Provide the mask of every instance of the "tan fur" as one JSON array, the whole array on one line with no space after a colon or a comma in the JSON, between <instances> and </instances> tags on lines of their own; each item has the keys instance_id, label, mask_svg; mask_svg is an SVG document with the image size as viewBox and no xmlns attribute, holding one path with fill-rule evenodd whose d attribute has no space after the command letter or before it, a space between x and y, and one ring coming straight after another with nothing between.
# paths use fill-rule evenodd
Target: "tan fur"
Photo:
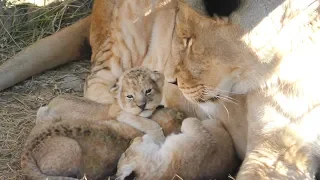
<instances>
[{"instance_id":1,"label":"tan fur","mask_svg":"<svg viewBox=\"0 0 320 180\"><path fill-rule=\"evenodd\" d=\"M112 112L114 105L108 109L106 105L94 102L83 98L67 96L61 96L53 100L45 110L39 110L37 120L37 125L32 131L26 143L21 159L21 165L26 174L32 179L68 179L67 177L81 178L85 173L88 179L98 179L107 175L114 175L117 161L127 147L130 140L147 132L143 129L164 128L165 135L174 132L179 132L182 118L181 113L166 108L155 111L161 101L161 91L164 80L160 73L153 72L146 68L134 68L127 71L122 75L118 83L118 102L122 101L121 108L117 107L116 112ZM141 112L148 111L148 118L150 115L152 120L144 118L141 127L132 127L114 120L117 117L112 117L107 113L119 114L120 110L123 110L118 118L121 122L124 118L137 119L136 115L146 115ZM134 115L135 105L130 104L131 109L126 105L124 91L132 93L137 97L129 101L141 102L138 96L147 97L146 106L146 110L140 110L138 114ZM145 94L145 87L153 89L147 94Z\"/></svg>"},{"instance_id":2,"label":"tan fur","mask_svg":"<svg viewBox=\"0 0 320 180\"><path fill-rule=\"evenodd\" d=\"M95 121L107 119L115 119L121 110L117 103L110 105L101 104L94 101L91 101L85 98L75 96L67 95L61 95L49 101L51 102L46 106L39 108L37 114L36 125L42 122L55 121L61 121L62 119L75 120L86 120Z\"/></svg>"},{"instance_id":3,"label":"tan fur","mask_svg":"<svg viewBox=\"0 0 320 180\"><path fill-rule=\"evenodd\" d=\"M70 61L82 59L88 57L90 53L89 44L89 35L91 19L91 15L83 19L82 19L75 24L63 29L52 36L47 37L42 39L38 41L34 44L24 49L20 52L4 63L0 67L0 90L7 88L27 78L39 73ZM76 39L75 37L70 34L76 35Z\"/></svg>"},{"instance_id":4,"label":"tan fur","mask_svg":"<svg viewBox=\"0 0 320 180\"><path fill-rule=\"evenodd\" d=\"M178 12L174 2L163 11L144 16L150 9L150 1L106 0L96 0L91 17L89 38L93 53L91 58L92 66L91 73L86 82L85 97L101 103L112 104L114 100L111 93L106 93L124 70L142 64L154 70L165 71L166 81L173 82L178 78L179 88L165 82L164 95L166 105L183 111L190 116L196 116L202 119L215 116L222 116L221 120L232 137L238 153L245 160L237 179L312 179L317 167L315 160L318 154L318 138L317 124L319 96L319 88L315 85L318 80L318 74L319 20L318 1L310 0L242 0L240 8L230 16L230 24L223 25L215 20L199 16L192 9L180 8ZM0 89L6 88L28 77L35 67L38 72L52 67L51 61L60 60L56 55L62 55L61 59L68 60L79 56L78 51L69 53L68 49L79 49L88 35L81 30L89 27L89 23L85 23L85 28L72 28L78 25L82 27L81 22L35 44L31 50L22 52L10 67L10 60L0 68ZM230 101L233 93L247 95L241 103L244 107L229 104L223 101ZM29 66L24 69L17 65L35 59L45 63ZM229 114L219 113L225 108L235 110L238 114ZM201 111L196 105L190 105L181 94L194 103L200 102ZM46 52L44 58L35 58L42 52ZM48 48L53 48L60 51L42 51ZM72 43L65 47L63 42ZM67 41L61 41L62 34ZM176 11L181 14L176 18ZM173 36L173 46L170 44ZM54 43L49 44L51 38Z\"/></svg>"},{"instance_id":5,"label":"tan fur","mask_svg":"<svg viewBox=\"0 0 320 180\"><path fill-rule=\"evenodd\" d=\"M320 44L319 17L319 7L318 2L308 1L286 1L282 3L275 1L268 2L264 1L246 0L240 9L233 14L229 22L202 17L190 8L180 3L176 19L176 25L173 37L171 55L164 68L167 81L172 82L177 82L178 87L186 98L199 106L213 117L220 119L233 139L235 145L239 155L244 161L237 176L237 180L274 179L313 179L318 168L319 148L320 143L319 139L320 131L316 128L319 121L320 111L318 105L320 101L319 88L316 84L319 75L317 50ZM268 16L258 24L253 24L258 12L267 11ZM235 94L246 94L246 96L239 99ZM272 3L278 3L277 9L273 10ZM223 112L224 107L227 111L225 116ZM242 111L235 111L238 107Z\"/></svg>"}]
</instances>

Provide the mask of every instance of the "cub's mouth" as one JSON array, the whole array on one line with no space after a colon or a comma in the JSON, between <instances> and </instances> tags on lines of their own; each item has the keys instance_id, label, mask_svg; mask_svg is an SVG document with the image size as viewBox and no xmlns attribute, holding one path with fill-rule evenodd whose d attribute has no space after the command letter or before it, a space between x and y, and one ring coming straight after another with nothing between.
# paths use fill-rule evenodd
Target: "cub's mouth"
<instances>
[{"instance_id":1,"label":"cub's mouth","mask_svg":"<svg viewBox=\"0 0 320 180\"><path fill-rule=\"evenodd\" d=\"M147 118L151 116L155 110L156 109L145 109L139 113L139 116Z\"/></svg>"},{"instance_id":2,"label":"cub's mouth","mask_svg":"<svg viewBox=\"0 0 320 180\"><path fill-rule=\"evenodd\" d=\"M159 110L165 108L164 105L159 105L154 109L145 109L139 113L139 116L148 118L148 117L152 116L153 112L157 110Z\"/></svg>"}]
</instances>

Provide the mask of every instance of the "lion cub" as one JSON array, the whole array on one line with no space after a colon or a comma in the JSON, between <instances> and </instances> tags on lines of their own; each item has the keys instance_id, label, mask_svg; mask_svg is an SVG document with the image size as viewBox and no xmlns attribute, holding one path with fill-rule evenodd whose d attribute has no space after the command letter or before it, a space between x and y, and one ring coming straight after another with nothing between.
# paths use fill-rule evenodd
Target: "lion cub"
<instances>
[{"instance_id":1,"label":"lion cub","mask_svg":"<svg viewBox=\"0 0 320 180\"><path fill-rule=\"evenodd\" d=\"M182 119L181 113L175 111L167 108L157 109L161 101L161 94L163 83L163 75L145 68L134 68L123 73L116 86L112 89L117 95L117 101L121 110L118 120L104 120L102 115L106 112L105 105L93 102L89 100L64 96L59 97L54 103L50 103L48 108L42 116L48 115L53 121L49 123L38 123L32 130L26 142L21 159L21 166L26 175L33 180L53 179L77 179L86 175L86 179L98 179L115 174L118 160L133 138L141 136L149 130L158 130L162 128L165 135L174 132L179 132ZM118 121L125 121L126 114L142 123L136 128ZM145 118L151 116L152 120ZM119 110L114 114L119 114Z\"/></svg>"},{"instance_id":2,"label":"lion cub","mask_svg":"<svg viewBox=\"0 0 320 180\"><path fill-rule=\"evenodd\" d=\"M162 90L164 83L164 76L160 73L152 71L150 69L142 67L138 67L136 68L132 68L124 72L119 78L118 82L109 90L115 95L116 102L112 104L102 104L92 101L88 101L84 98L63 95L56 98L51 101L48 106L40 107L37 113L37 123L53 120L64 119L73 120L71 119L82 120L92 120L115 119L119 112L119 111L123 110L130 113L144 117L149 117L162 101Z\"/></svg>"},{"instance_id":3,"label":"lion cub","mask_svg":"<svg viewBox=\"0 0 320 180\"><path fill-rule=\"evenodd\" d=\"M223 179L227 179L228 174L234 172L239 165L239 161L233 147L233 143L230 136L221 123L212 119L201 121L195 118L188 118L183 121L181 128L182 133L168 136L164 142L157 143L162 135L161 133L144 134L144 136L135 138L130 146L122 155L118 164L117 179L122 180L129 176L133 173L138 180L171 180L177 175L178 179L193 180Z\"/></svg>"}]
</instances>

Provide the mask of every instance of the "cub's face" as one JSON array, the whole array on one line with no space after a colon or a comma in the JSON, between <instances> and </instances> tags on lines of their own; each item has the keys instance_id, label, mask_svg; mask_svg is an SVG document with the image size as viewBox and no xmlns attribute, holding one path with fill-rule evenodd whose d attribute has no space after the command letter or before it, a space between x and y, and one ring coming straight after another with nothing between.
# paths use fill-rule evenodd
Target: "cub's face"
<instances>
[{"instance_id":1,"label":"cub's face","mask_svg":"<svg viewBox=\"0 0 320 180\"><path fill-rule=\"evenodd\" d=\"M129 147L126 150L121 156L118 162L116 175L117 179L122 180L127 179L125 178L133 174L136 176L137 179L150 179L143 176L148 176L148 172L155 172L159 171L159 166L158 168L157 163L152 163L154 162L150 161L152 156L153 156L160 150L161 146L155 144L153 140L150 136L146 134L145 136L135 138L131 143ZM153 173L151 176L154 175Z\"/></svg>"},{"instance_id":2,"label":"cub's face","mask_svg":"<svg viewBox=\"0 0 320 180\"><path fill-rule=\"evenodd\" d=\"M116 87L117 91L117 100L121 108L126 111L130 113L144 117L148 117L152 115L152 114L160 104L162 99L162 89L164 81L163 75L157 72L155 72L143 67L130 69L123 73L118 82Z\"/></svg>"}]
</instances>

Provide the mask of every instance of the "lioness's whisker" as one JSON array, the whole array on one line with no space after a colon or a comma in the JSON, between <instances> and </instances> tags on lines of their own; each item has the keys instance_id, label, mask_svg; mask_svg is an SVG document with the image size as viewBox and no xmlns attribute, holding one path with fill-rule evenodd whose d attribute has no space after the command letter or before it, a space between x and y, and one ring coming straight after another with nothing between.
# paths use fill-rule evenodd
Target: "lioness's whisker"
<instances>
[{"instance_id":1,"label":"lioness's whisker","mask_svg":"<svg viewBox=\"0 0 320 180\"><path fill-rule=\"evenodd\" d=\"M228 121L229 119L229 112L227 108L224 104L219 98L218 101L222 104L226 111L228 116Z\"/></svg>"}]
</instances>

